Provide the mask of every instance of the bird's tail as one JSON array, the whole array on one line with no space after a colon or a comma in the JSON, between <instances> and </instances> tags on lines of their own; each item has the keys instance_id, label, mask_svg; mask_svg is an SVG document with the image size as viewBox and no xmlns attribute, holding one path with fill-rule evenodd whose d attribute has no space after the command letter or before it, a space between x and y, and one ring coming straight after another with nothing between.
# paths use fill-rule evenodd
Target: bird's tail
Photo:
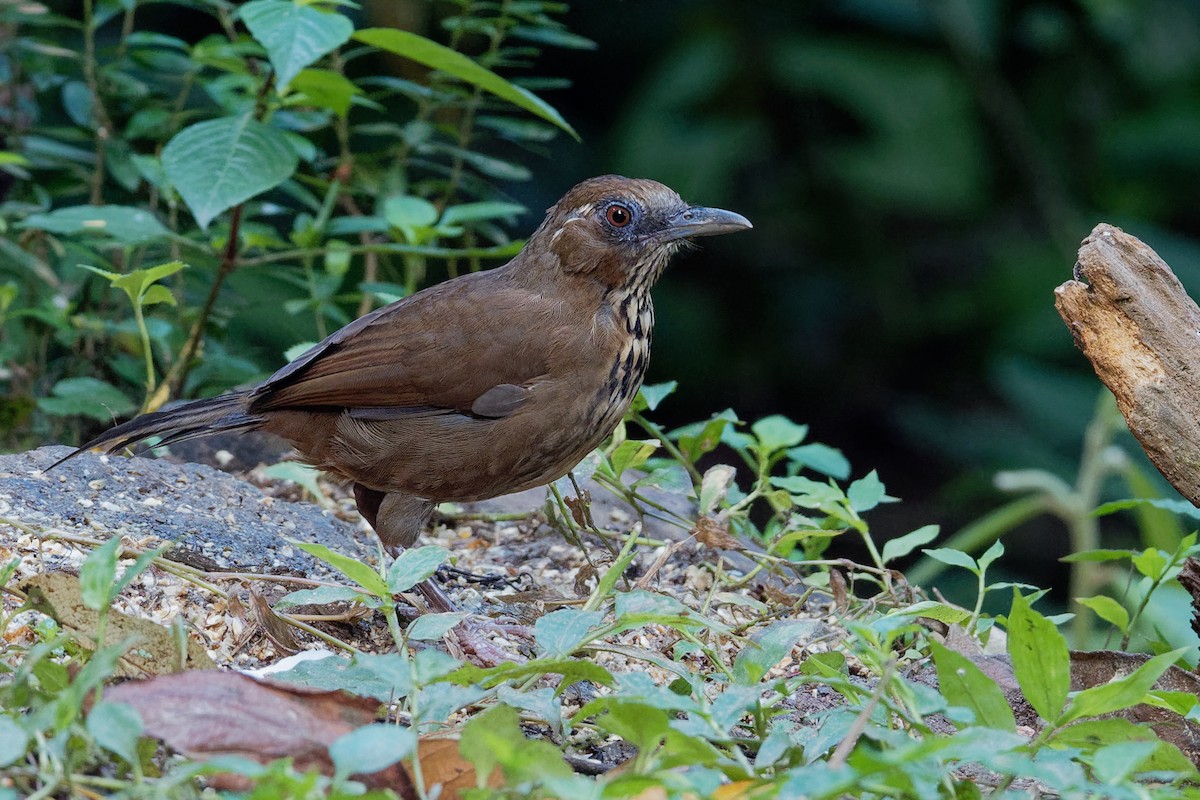
<instances>
[{"instance_id":1,"label":"bird's tail","mask_svg":"<svg viewBox=\"0 0 1200 800\"><path fill-rule=\"evenodd\" d=\"M254 429L263 423L262 418L247 412L249 390L195 401L165 410L142 415L110 429L53 464L47 470L52 468L87 450L100 449L110 453L153 436L163 437L158 444L167 445L220 432Z\"/></svg>"}]
</instances>

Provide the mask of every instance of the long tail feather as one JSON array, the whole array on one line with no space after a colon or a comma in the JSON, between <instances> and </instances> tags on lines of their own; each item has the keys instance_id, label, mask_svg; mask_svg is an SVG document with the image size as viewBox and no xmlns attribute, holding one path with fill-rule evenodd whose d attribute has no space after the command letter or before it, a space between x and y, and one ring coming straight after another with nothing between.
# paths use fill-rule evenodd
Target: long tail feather
<instances>
[{"instance_id":1,"label":"long tail feather","mask_svg":"<svg viewBox=\"0 0 1200 800\"><path fill-rule=\"evenodd\" d=\"M153 436L163 436L162 444L170 444L219 432L252 429L262 424L262 418L246 413L247 392L235 392L192 402L166 410L142 415L110 429L48 467L47 471L87 450L100 449L110 453Z\"/></svg>"}]
</instances>

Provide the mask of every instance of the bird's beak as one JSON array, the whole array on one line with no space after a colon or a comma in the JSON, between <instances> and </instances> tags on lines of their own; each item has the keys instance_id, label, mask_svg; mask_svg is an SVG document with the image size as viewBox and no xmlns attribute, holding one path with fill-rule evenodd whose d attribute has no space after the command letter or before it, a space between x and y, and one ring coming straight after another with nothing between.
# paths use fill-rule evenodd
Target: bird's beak
<instances>
[{"instance_id":1,"label":"bird's beak","mask_svg":"<svg viewBox=\"0 0 1200 800\"><path fill-rule=\"evenodd\" d=\"M716 208L692 206L673 216L668 223L656 236L660 241L667 242L685 238L723 234L753 228L751 222L743 216L734 212Z\"/></svg>"}]
</instances>

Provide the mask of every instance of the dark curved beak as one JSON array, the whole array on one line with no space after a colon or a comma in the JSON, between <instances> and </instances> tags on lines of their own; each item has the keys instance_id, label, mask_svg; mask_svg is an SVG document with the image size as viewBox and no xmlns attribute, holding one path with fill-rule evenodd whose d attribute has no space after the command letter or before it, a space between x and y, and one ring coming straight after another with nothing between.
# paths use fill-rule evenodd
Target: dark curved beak
<instances>
[{"instance_id":1,"label":"dark curved beak","mask_svg":"<svg viewBox=\"0 0 1200 800\"><path fill-rule=\"evenodd\" d=\"M729 233L753 228L752 223L743 216L734 212L716 208L692 206L673 216L656 237L661 241L672 241L680 239Z\"/></svg>"}]
</instances>

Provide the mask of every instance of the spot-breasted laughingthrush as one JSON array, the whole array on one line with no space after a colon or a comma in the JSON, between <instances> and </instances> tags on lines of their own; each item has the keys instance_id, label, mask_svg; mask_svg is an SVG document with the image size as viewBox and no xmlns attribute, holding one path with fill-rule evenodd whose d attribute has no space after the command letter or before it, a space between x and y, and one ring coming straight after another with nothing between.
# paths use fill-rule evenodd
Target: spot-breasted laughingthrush
<instances>
[{"instance_id":1,"label":"spot-breasted laughingthrush","mask_svg":"<svg viewBox=\"0 0 1200 800\"><path fill-rule=\"evenodd\" d=\"M650 291L672 256L689 238L750 229L750 222L734 212L688 205L672 189L654 181L604 175L578 184L556 203L516 257L502 267L451 279L369 313L334 333L256 387L141 416L112 429L82 447L115 450L155 435L165 444L220 431L263 429L289 440L308 463L353 482L359 509L389 547L412 545L437 502L479 500L546 484L566 474L614 429L640 388L648 362L654 318Z\"/></svg>"}]
</instances>

